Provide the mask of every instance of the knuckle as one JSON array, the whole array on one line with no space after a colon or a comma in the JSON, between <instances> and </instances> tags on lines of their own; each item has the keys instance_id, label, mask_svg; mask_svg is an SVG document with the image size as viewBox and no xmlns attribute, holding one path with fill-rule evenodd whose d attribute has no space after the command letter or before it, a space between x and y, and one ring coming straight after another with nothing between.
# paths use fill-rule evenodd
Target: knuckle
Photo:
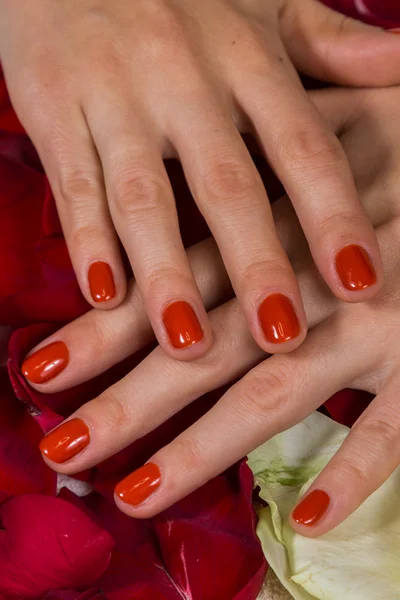
<instances>
[{"instance_id":1,"label":"knuckle","mask_svg":"<svg viewBox=\"0 0 400 600\"><path fill-rule=\"evenodd\" d=\"M242 380L241 390L239 396L239 402L245 414L248 413L253 417L271 420L273 417L278 415L286 410L289 400L292 400L292 384L293 376L286 373L284 368L274 369L274 371L263 371L255 370Z\"/></svg>"},{"instance_id":2,"label":"knuckle","mask_svg":"<svg viewBox=\"0 0 400 600\"><path fill-rule=\"evenodd\" d=\"M276 147L276 158L278 163L286 165L293 169L304 169L304 166L310 165L311 168L317 168L324 171L329 169L341 167L344 161L344 152L336 136L328 134L325 135L316 125L311 124L309 128L301 128L294 132L286 133Z\"/></svg>"},{"instance_id":3,"label":"knuckle","mask_svg":"<svg viewBox=\"0 0 400 600\"><path fill-rule=\"evenodd\" d=\"M183 438L175 440L174 445L174 451L175 455L181 457L181 465L184 473L185 472L204 473L208 471L209 467L206 458L206 454L199 441L192 436L187 436Z\"/></svg>"},{"instance_id":4,"label":"knuckle","mask_svg":"<svg viewBox=\"0 0 400 600\"><path fill-rule=\"evenodd\" d=\"M326 240L326 236L331 232L336 232L341 235L345 232L364 231L366 218L362 214L358 214L350 211L343 210L335 212L335 207L333 207L320 217L318 225L319 237Z\"/></svg>"},{"instance_id":5,"label":"knuckle","mask_svg":"<svg viewBox=\"0 0 400 600\"><path fill-rule=\"evenodd\" d=\"M153 0L152 14L152 22L151 35L146 35L144 39L146 47L146 55L151 56L153 60L162 59L163 63L169 57L174 58L176 62L178 52L189 48L187 34L182 19L179 18L179 13L174 8L171 3L164 0ZM186 53L181 52L182 56Z\"/></svg>"},{"instance_id":6,"label":"knuckle","mask_svg":"<svg viewBox=\"0 0 400 600\"><path fill-rule=\"evenodd\" d=\"M45 104L50 108L50 99L55 100L54 96L61 97L64 86L60 72L60 65L58 62L58 68L55 67L55 61L51 60L52 54L47 47L40 45L34 46L30 50L26 65L22 67L19 76L19 81L27 99L29 98L31 109L35 111L36 103Z\"/></svg>"},{"instance_id":7,"label":"knuckle","mask_svg":"<svg viewBox=\"0 0 400 600\"><path fill-rule=\"evenodd\" d=\"M128 403L125 403L123 399L119 397L114 388L114 385L96 399L96 410L99 415L101 415L101 422L107 425L107 429L115 435L115 431L124 432L131 422L132 416L130 413Z\"/></svg>"},{"instance_id":8,"label":"knuckle","mask_svg":"<svg viewBox=\"0 0 400 600\"><path fill-rule=\"evenodd\" d=\"M210 165L204 176L205 193L208 200L214 203L227 202L243 201L249 198L259 186L256 175L248 168L238 160L220 160L216 161Z\"/></svg>"},{"instance_id":9,"label":"knuckle","mask_svg":"<svg viewBox=\"0 0 400 600\"><path fill-rule=\"evenodd\" d=\"M187 281L191 283L190 278L186 278L180 269L171 265L161 265L158 262L157 266L157 270L148 270L145 274L146 287L150 295L154 294L154 290L161 288L161 287L166 285L170 286L173 282L175 284L179 281L187 283ZM153 290L152 292L148 290Z\"/></svg>"},{"instance_id":10,"label":"knuckle","mask_svg":"<svg viewBox=\"0 0 400 600\"><path fill-rule=\"evenodd\" d=\"M105 239L109 238L110 234L103 230L99 226L91 225L83 225L78 227L71 232L70 243L72 246L72 248L80 250L88 248L89 249L97 248L103 243Z\"/></svg>"},{"instance_id":11,"label":"knuckle","mask_svg":"<svg viewBox=\"0 0 400 600\"><path fill-rule=\"evenodd\" d=\"M400 439L400 432L398 427L394 422L392 423L389 419L381 418L376 418L373 420L362 420L353 426L353 433L357 432L358 434L368 446L373 454L377 456L383 453L393 452L399 445Z\"/></svg>"},{"instance_id":12,"label":"knuckle","mask_svg":"<svg viewBox=\"0 0 400 600\"><path fill-rule=\"evenodd\" d=\"M259 29L258 25L249 22L243 31L243 26L242 24L243 36L243 41L242 46L243 52L240 58L242 68L246 73L256 78L256 81L261 81L263 86L267 78L278 81L281 76L279 68L279 62L276 55L272 52L267 51L265 39L265 31Z\"/></svg>"},{"instance_id":13,"label":"knuckle","mask_svg":"<svg viewBox=\"0 0 400 600\"><path fill-rule=\"evenodd\" d=\"M202 372L202 382L206 381L209 389L215 389L225 383L227 373L232 372L232 359L237 349L238 343L228 330L229 327L219 324L213 327L214 336L216 341L211 348L205 355L196 361L196 368Z\"/></svg>"},{"instance_id":14,"label":"knuckle","mask_svg":"<svg viewBox=\"0 0 400 600\"><path fill-rule=\"evenodd\" d=\"M342 458L336 466L331 465L332 472L336 470L340 480L351 481L354 488L359 484L363 489L365 486L369 487L371 478L370 473L364 460L356 462L347 458Z\"/></svg>"},{"instance_id":15,"label":"knuckle","mask_svg":"<svg viewBox=\"0 0 400 600\"><path fill-rule=\"evenodd\" d=\"M89 342L93 358L97 360L99 356L109 356L112 338L113 336L112 331L108 331L104 324L104 320L99 320L96 314L91 312L87 315L88 318L83 317L79 325L79 335L81 339Z\"/></svg>"},{"instance_id":16,"label":"knuckle","mask_svg":"<svg viewBox=\"0 0 400 600\"><path fill-rule=\"evenodd\" d=\"M289 280L294 276L287 262L278 257L275 259L259 260L248 265L244 268L242 276L246 283L251 282L250 285L255 286L260 280L264 282L268 279L274 280L275 276L279 277L280 281L285 280Z\"/></svg>"},{"instance_id":17,"label":"knuckle","mask_svg":"<svg viewBox=\"0 0 400 600\"><path fill-rule=\"evenodd\" d=\"M146 214L150 220L154 217L154 211L158 212L165 202L167 196L165 183L158 178L152 173L145 170L132 170L128 173L124 173L119 176L117 176L113 184L113 200L115 208L121 217L129 219L145 217Z\"/></svg>"},{"instance_id":18,"label":"knuckle","mask_svg":"<svg viewBox=\"0 0 400 600\"><path fill-rule=\"evenodd\" d=\"M79 202L83 203L89 198L91 198L99 194L99 183L95 177L89 175L83 171L68 164L60 157L58 161L58 174L56 184L56 188L60 196L66 205L70 206L74 206Z\"/></svg>"}]
</instances>

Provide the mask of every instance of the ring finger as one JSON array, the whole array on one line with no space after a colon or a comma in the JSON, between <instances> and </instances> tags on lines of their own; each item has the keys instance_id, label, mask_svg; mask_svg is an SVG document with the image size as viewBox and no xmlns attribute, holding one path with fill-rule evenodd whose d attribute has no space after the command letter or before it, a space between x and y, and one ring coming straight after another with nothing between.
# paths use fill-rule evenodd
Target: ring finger
<instances>
[{"instance_id":1,"label":"ring finger","mask_svg":"<svg viewBox=\"0 0 400 600\"><path fill-rule=\"evenodd\" d=\"M121 106L118 111L108 110L116 101L106 88L91 96L103 99L101 103L89 104L86 108L88 122L101 157L112 219L130 261L154 331L160 344L168 354L181 360L193 359L205 353L211 345L212 335L207 316L182 243L173 192L163 163L159 140L151 127L146 125L145 112L138 106L134 109ZM107 123L105 127L100 124Z\"/></svg>"},{"instance_id":2,"label":"ring finger","mask_svg":"<svg viewBox=\"0 0 400 600\"><path fill-rule=\"evenodd\" d=\"M240 105L252 122L268 160L284 186L294 206L317 267L335 295L346 302L356 302L366 300L378 292L383 282L383 267L376 235L358 197L351 171L344 151L338 140L325 123L307 95L279 40L273 42L273 36L267 41L275 46L273 56L279 56L281 60L268 61L263 43L254 44L258 56L241 71L230 69L230 83Z\"/></svg>"}]
</instances>

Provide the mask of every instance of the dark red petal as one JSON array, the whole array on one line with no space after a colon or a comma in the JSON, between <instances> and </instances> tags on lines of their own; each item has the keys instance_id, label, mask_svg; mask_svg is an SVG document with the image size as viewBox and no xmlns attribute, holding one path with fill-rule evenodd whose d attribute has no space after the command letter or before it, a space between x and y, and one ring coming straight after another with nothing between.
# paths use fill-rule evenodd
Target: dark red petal
<instances>
[{"instance_id":1,"label":"dark red petal","mask_svg":"<svg viewBox=\"0 0 400 600\"><path fill-rule=\"evenodd\" d=\"M74 590L51 590L44 596L43 600L108 600L102 591L97 588L92 588L88 590L83 592Z\"/></svg>"},{"instance_id":2,"label":"dark red petal","mask_svg":"<svg viewBox=\"0 0 400 600\"><path fill-rule=\"evenodd\" d=\"M55 494L56 488L56 475L43 461L38 448L42 433L38 425L33 418L27 411L25 405L15 397L8 377L7 370L3 367L0 372L0 502L9 496L13 496L25 493L40 493Z\"/></svg>"},{"instance_id":3,"label":"dark red petal","mask_svg":"<svg viewBox=\"0 0 400 600\"><path fill-rule=\"evenodd\" d=\"M0 507L0 518L4 531L0 531L0 592L10 596L32 598L42 597L49 589L76 588L89 586L105 571L109 563L112 549L114 544L111 536L97 525L83 512L76 507L62 499L37 495L24 495L9 500Z\"/></svg>"},{"instance_id":4,"label":"dark red petal","mask_svg":"<svg viewBox=\"0 0 400 600\"><path fill-rule=\"evenodd\" d=\"M400 26L400 8L398 0L320 0L325 4L330 7L349 16L363 21L370 24L389 29Z\"/></svg>"}]
</instances>

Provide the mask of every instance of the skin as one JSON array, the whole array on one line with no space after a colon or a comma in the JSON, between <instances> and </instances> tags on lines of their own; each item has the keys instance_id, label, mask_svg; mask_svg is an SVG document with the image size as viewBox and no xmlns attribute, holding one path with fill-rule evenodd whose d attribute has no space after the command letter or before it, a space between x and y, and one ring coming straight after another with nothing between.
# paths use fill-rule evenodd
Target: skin
<instances>
[{"instance_id":1,"label":"skin","mask_svg":"<svg viewBox=\"0 0 400 600\"><path fill-rule=\"evenodd\" d=\"M288 199L284 198L274 205L273 210L281 241L291 259L300 284L310 330L306 342L291 354L266 357L251 337L237 299L231 300L208 313L216 336L214 348L206 357L189 364L174 361L159 346L125 378L82 407L69 418L80 417L90 428L91 442L84 451L62 466L46 461L53 469L66 474L75 473L98 463L156 427L195 398L243 376L208 413L149 460L161 467L162 485L148 500L135 509L115 498L119 508L132 517L147 518L161 511L198 487L275 434L297 423L343 387L367 390L377 396L354 426L344 444L310 489L323 489L330 495L331 505L324 518L313 528L292 524L302 535L317 536L335 527L362 503L390 474L400 463L400 414L398 407L400 352L400 273L398 267L400 252L400 206L398 190L398 167L400 160L400 126L397 118L400 90L335 90L313 93L313 100L338 134L349 159L362 200L379 240L385 268L385 284L378 296L362 304L344 304L334 297L316 272L306 242ZM142 298L135 283L131 281L125 303L112 312L92 311L65 327L38 346L62 339L70 348L71 362L64 372L50 382L34 387L44 393L59 391L90 378L131 354L148 342L152 334ZM230 297L229 281L214 241L208 240L190 249L188 256L206 307Z\"/></svg>"},{"instance_id":2,"label":"skin","mask_svg":"<svg viewBox=\"0 0 400 600\"><path fill-rule=\"evenodd\" d=\"M238 130L254 132L266 157L286 188L309 244L315 264L333 293L346 303L367 300L379 292L383 282L382 263L375 233L361 205L344 151L307 96L295 69L316 78L347 85L390 85L398 82L400 70L400 37L340 16L314 0L162 0L117 0L89 0L58 2L51 0L1 0L0 55L14 107L38 151L51 184L74 268L85 299L95 306L89 292L88 273L90 265L99 260L110 265L116 285L116 297L98 306L99 310L118 307L124 300L127 288L119 246L120 239L130 261L148 315L159 344L169 356L183 360L199 359L212 345L212 331L190 263L182 245L172 189L162 159L176 155L181 162L191 190L212 231L253 338L265 352L293 351L306 337L307 322L296 276L277 233L265 190ZM258 317L259 306L267 296L279 292L290 298L300 322L299 336L279 345L266 341ZM358 244L367 251L377 274L376 284L362 291L348 291L342 284L335 269L335 256L347 244ZM188 348L176 349L171 346L162 317L165 308L176 300L185 300L192 306L203 330L203 340Z\"/></svg>"}]
</instances>

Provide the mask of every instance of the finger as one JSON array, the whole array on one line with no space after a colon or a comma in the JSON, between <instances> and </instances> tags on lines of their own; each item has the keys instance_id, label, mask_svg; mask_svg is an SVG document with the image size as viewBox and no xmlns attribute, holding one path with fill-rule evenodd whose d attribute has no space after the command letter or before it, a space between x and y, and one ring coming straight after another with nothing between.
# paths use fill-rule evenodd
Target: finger
<instances>
[{"instance_id":1,"label":"finger","mask_svg":"<svg viewBox=\"0 0 400 600\"><path fill-rule=\"evenodd\" d=\"M277 234L270 205L261 179L241 138L228 114L211 93L203 97L194 99L185 110L181 108L179 121L169 124L168 133L177 149L191 190L216 240L236 294L246 316L254 338L261 348L270 353L287 352L293 350L304 340L306 333L306 322L298 285L288 258L283 249ZM194 120L192 110L198 116Z\"/></svg>"},{"instance_id":2,"label":"finger","mask_svg":"<svg viewBox=\"0 0 400 600\"><path fill-rule=\"evenodd\" d=\"M140 293L136 284L132 281L129 286L127 297L121 306L116 310L104 312L92 310L64 327L32 349L22 365L21 370L32 386L43 393L52 393L74 386L99 374L141 349L153 339L153 334ZM215 241L211 238L188 249L188 257L205 305L210 310L232 297L232 288ZM274 218L281 241L291 260L300 273L311 259L307 255L307 249L301 229L288 200L284 198L273 205ZM316 319L325 314L326 307L334 304L328 290L314 284L313 272L309 271L300 278L302 285L302 294L312 306L312 314Z\"/></svg>"},{"instance_id":3,"label":"finger","mask_svg":"<svg viewBox=\"0 0 400 600\"><path fill-rule=\"evenodd\" d=\"M269 77L260 78L258 70L249 70L234 81L233 86L240 103L252 121L259 136L266 155L284 186L293 204L309 244L315 263L328 285L338 298L348 302L356 302L366 300L378 292L383 282L383 271L379 248L374 230L359 200L351 172L343 149L335 135L328 128L303 90L288 61L272 65L266 72ZM271 75L275 85L271 95ZM242 91L252 89L251 97ZM248 83L243 86L243 76Z\"/></svg>"},{"instance_id":4,"label":"finger","mask_svg":"<svg viewBox=\"0 0 400 600\"><path fill-rule=\"evenodd\" d=\"M202 485L271 437L300 421L338 390L343 388L361 365L360 357L349 361L349 344L344 352L341 343L345 335L341 332L332 336L333 326L329 319L311 331L303 345L291 354L272 357L256 367L227 392L217 404L198 421L150 459L149 463L118 484L116 488L116 501L121 510L131 516L147 518L163 510ZM324 353L319 352L321 347L325 349Z\"/></svg>"},{"instance_id":5,"label":"finger","mask_svg":"<svg viewBox=\"0 0 400 600\"><path fill-rule=\"evenodd\" d=\"M308 537L316 537L329 531L341 523L351 514L373 493L382 485L400 463L400 413L398 409L398 400L400 389L400 382L397 374L384 388L356 422L340 448L308 490L291 515L291 524L296 531Z\"/></svg>"},{"instance_id":6,"label":"finger","mask_svg":"<svg viewBox=\"0 0 400 600\"><path fill-rule=\"evenodd\" d=\"M102 98L102 103L88 104L87 111L89 124L102 160L111 212L115 227L127 253L157 339L166 352L181 360L190 360L202 355L210 348L212 336L207 316L182 243L173 192L163 162L159 143L151 129L146 127L145 120L134 115L141 114L139 107L132 111L120 106L119 112L107 108L114 105L109 92L101 90L94 96Z\"/></svg>"},{"instance_id":7,"label":"finger","mask_svg":"<svg viewBox=\"0 0 400 600\"><path fill-rule=\"evenodd\" d=\"M373 87L395 85L400 83L400 37L379 28L364 24L357 20L345 16L325 6L317 0L307 0L300 2L286 2L286 8L282 13L280 25L282 40L293 63L299 71L321 81L328 81L342 85Z\"/></svg>"},{"instance_id":8,"label":"finger","mask_svg":"<svg viewBox=\"0 0 400 600\"><path fill-rule=\"evenodd\" d=\"M29 132L39 153L51 185L71 260L82 292L87 301L93 306L100 309L109 309L118 306L126 295L126 279L119 248L119 243L107 204L101 165L85 120L78 106L70 110L64 109L64 103L55 103L58 109L55 115L53 106L49 112L41 105L42 112L48 116L45 125L33 115Z\"/></svg>"},{"instance_id":9,"label":"finger","mask_svg":"<svg viewBox=\"0 0 400 600\"><path fill-rule=\"evenodd\" d=\"M119 307L112 311L103 312L92 310L64 327L45 340L33 349L24 361L21 368L22 372L32 386L44 393L52 393L75 386L102 373L144 347L154 339L153 333L142 298L135 280L130 280L126 299ZM231 286L215 243L211 238L188 249L188 258L206 307L210 309L232 297Z\"/></svg>"},{"instance_id":10,"label":"finger","mask_svg":"<svg viewBox=\"0 0 400 600\"><path fill-rule=\"evenodd\" d=\"M215 339L214 343L207 356L188 363L174 360L158 347L129 374L96 398L83 406L58 428L44 438L41 449L45 459L52 468L62 473L74 473L89 465L95 465L151 431L196 398L202 396L206 391L218 388L231 378L239 376L262 358L264 352L254 343L236 301L232 301L210 313ZM68 444L59 442L68 439ZM80 444L83 436L85 443Z\"/></svg>"},{"instance_id":11,"label":"finger","mask_svg":"<svg viewBox=\"0 0 400 600\"><path fill-rule=\"evenodd\" d=\"M49 465L59 472L68 473L76 472L101 461L151 431L193 400L212 390L216 389L242 375L265 356L261 349L255 344L236 299L209 313L216 341L207 356L190 363L176 361L157 348L128 375L95 399L83 406L62 425L43 440L42 451ZM305 273L304 281L305 297L310 307L310 323L315 324L315 319L322 319L334 309L332 303L323 301L325 291L319 280L310 285L309 273ZM67 441L59 446L60 439Z\"/></svg>"}]
</instances>

